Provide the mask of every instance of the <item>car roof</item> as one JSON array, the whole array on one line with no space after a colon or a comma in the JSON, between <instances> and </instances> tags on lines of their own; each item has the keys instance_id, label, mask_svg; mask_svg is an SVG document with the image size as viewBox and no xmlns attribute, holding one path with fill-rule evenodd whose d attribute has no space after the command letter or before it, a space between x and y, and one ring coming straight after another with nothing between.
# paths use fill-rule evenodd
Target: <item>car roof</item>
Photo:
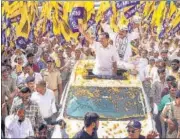
<instances>
[{"instance_id":1,"label":"car roof","mask_svg":"<svg viewBox=\"0 0 180 139\"><path fill-rule=\"evenodd\" d=\"M87 72L88 69L93 69L94 63L95 65L95 60L81 60L77 61L76 65L75 65L70 78L70 86L90 86L107 87L141 87L142 89L142 85L141 81L140 81L136 79L119 80L111 79L100 79L93 77L95 78L89 79L87 79L83 76L88 73Z\"/></svg>"}]
</instances>

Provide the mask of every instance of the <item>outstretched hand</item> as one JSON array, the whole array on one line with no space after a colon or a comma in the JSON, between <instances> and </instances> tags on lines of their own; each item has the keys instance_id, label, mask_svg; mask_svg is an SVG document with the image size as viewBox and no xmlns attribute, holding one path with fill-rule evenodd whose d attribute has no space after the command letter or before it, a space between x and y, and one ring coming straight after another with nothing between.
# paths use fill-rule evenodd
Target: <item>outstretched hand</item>
<instances>
[{"instance_id":1,"label":"outstretched hand","mask_svg":"<svg viewBox=\"0 0 180 139\"><path fill-rule=\"evenodd\" d=\"M159 136L159 133L155 131L151 131L147 134L146 138L149 139L153 139Z\"/></svg>"}]
</instances>

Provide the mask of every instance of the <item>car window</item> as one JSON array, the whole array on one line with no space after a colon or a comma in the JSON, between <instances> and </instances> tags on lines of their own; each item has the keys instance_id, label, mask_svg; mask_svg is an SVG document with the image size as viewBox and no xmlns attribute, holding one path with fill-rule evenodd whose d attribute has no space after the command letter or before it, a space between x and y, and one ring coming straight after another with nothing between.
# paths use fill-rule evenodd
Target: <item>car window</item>
<instances>
[{"instance_id":1,"label":"car window","mask_svg":"<svg viewBox=\"0 0 180 139\"><path fill-rule=\"evenodd\" d=\"M69 92L68 96L64 113L67 116L73 118L83 118L86 112L95 112L99 114L101 118L118 119L130 118L135 117L144 117L146 112L145 107L144 97L143 96L142 89L138 87L116 87L112 88L108 87L89 87L71 86L69 90Z\"/></svg>"}]
</instances>

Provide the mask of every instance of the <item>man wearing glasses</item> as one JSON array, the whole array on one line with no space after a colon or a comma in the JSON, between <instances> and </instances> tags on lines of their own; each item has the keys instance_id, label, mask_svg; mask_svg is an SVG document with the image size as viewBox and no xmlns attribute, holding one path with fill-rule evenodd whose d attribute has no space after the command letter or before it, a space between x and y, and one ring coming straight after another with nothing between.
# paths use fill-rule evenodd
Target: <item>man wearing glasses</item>
<instances>
[{"instance_id":1,"label":"man wearing glasses","mask_svg":"<svg viewBox=\"0 0 180 139\"><path fill-rule=\"evenodd\" d=\"M139 139L152 138L152 139L158 136L158 133L154 131L150 131L147 135L148 136L145 136L141 135L141 123L137 120L133 120L129 122L127 126L127 128L128 136L124 139L129 139L134 138Z\"/></svg>"},{"instance_id":2,"label":"man wearing glasses","mask_svg":"<svg viewBox=\"0 0 180 139\"><path fill-rule=\"evenodd\" d=\"M140 134L141 132L141 123L140 122L136 120L133 120L129 122L127 126L128 137L125 138L132 138L145 139L145 136L144 136Z\"/></svg>"}]
</instances>

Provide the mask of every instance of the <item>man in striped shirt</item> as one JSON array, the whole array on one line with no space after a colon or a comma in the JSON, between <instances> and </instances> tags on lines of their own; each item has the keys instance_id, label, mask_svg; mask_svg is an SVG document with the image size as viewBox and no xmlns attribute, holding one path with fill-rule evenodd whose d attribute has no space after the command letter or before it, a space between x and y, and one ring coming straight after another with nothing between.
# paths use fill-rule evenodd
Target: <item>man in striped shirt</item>
<instances>
[{"instance_id":1,"label":"man in striped shirt","mask_svg":"<svg viewBox=\"0 0 180 139\"><path fill-rule=\"evenodd\" d=\"M31 101L30 99L31 93L29 92L31 92L29 88L27 87L22 87L20 91L21 93L20 97L15 98L13 102L13 105L12 105L10 113L12 114L16 112L16 111L19 106L23 106L25 109L25 113L26 113L25 117L30 119L32 126L34 129L34 130L38 128L44 121L40 112L40 111L39 107L37 103Z\"/></svg>"}]
</instances>

